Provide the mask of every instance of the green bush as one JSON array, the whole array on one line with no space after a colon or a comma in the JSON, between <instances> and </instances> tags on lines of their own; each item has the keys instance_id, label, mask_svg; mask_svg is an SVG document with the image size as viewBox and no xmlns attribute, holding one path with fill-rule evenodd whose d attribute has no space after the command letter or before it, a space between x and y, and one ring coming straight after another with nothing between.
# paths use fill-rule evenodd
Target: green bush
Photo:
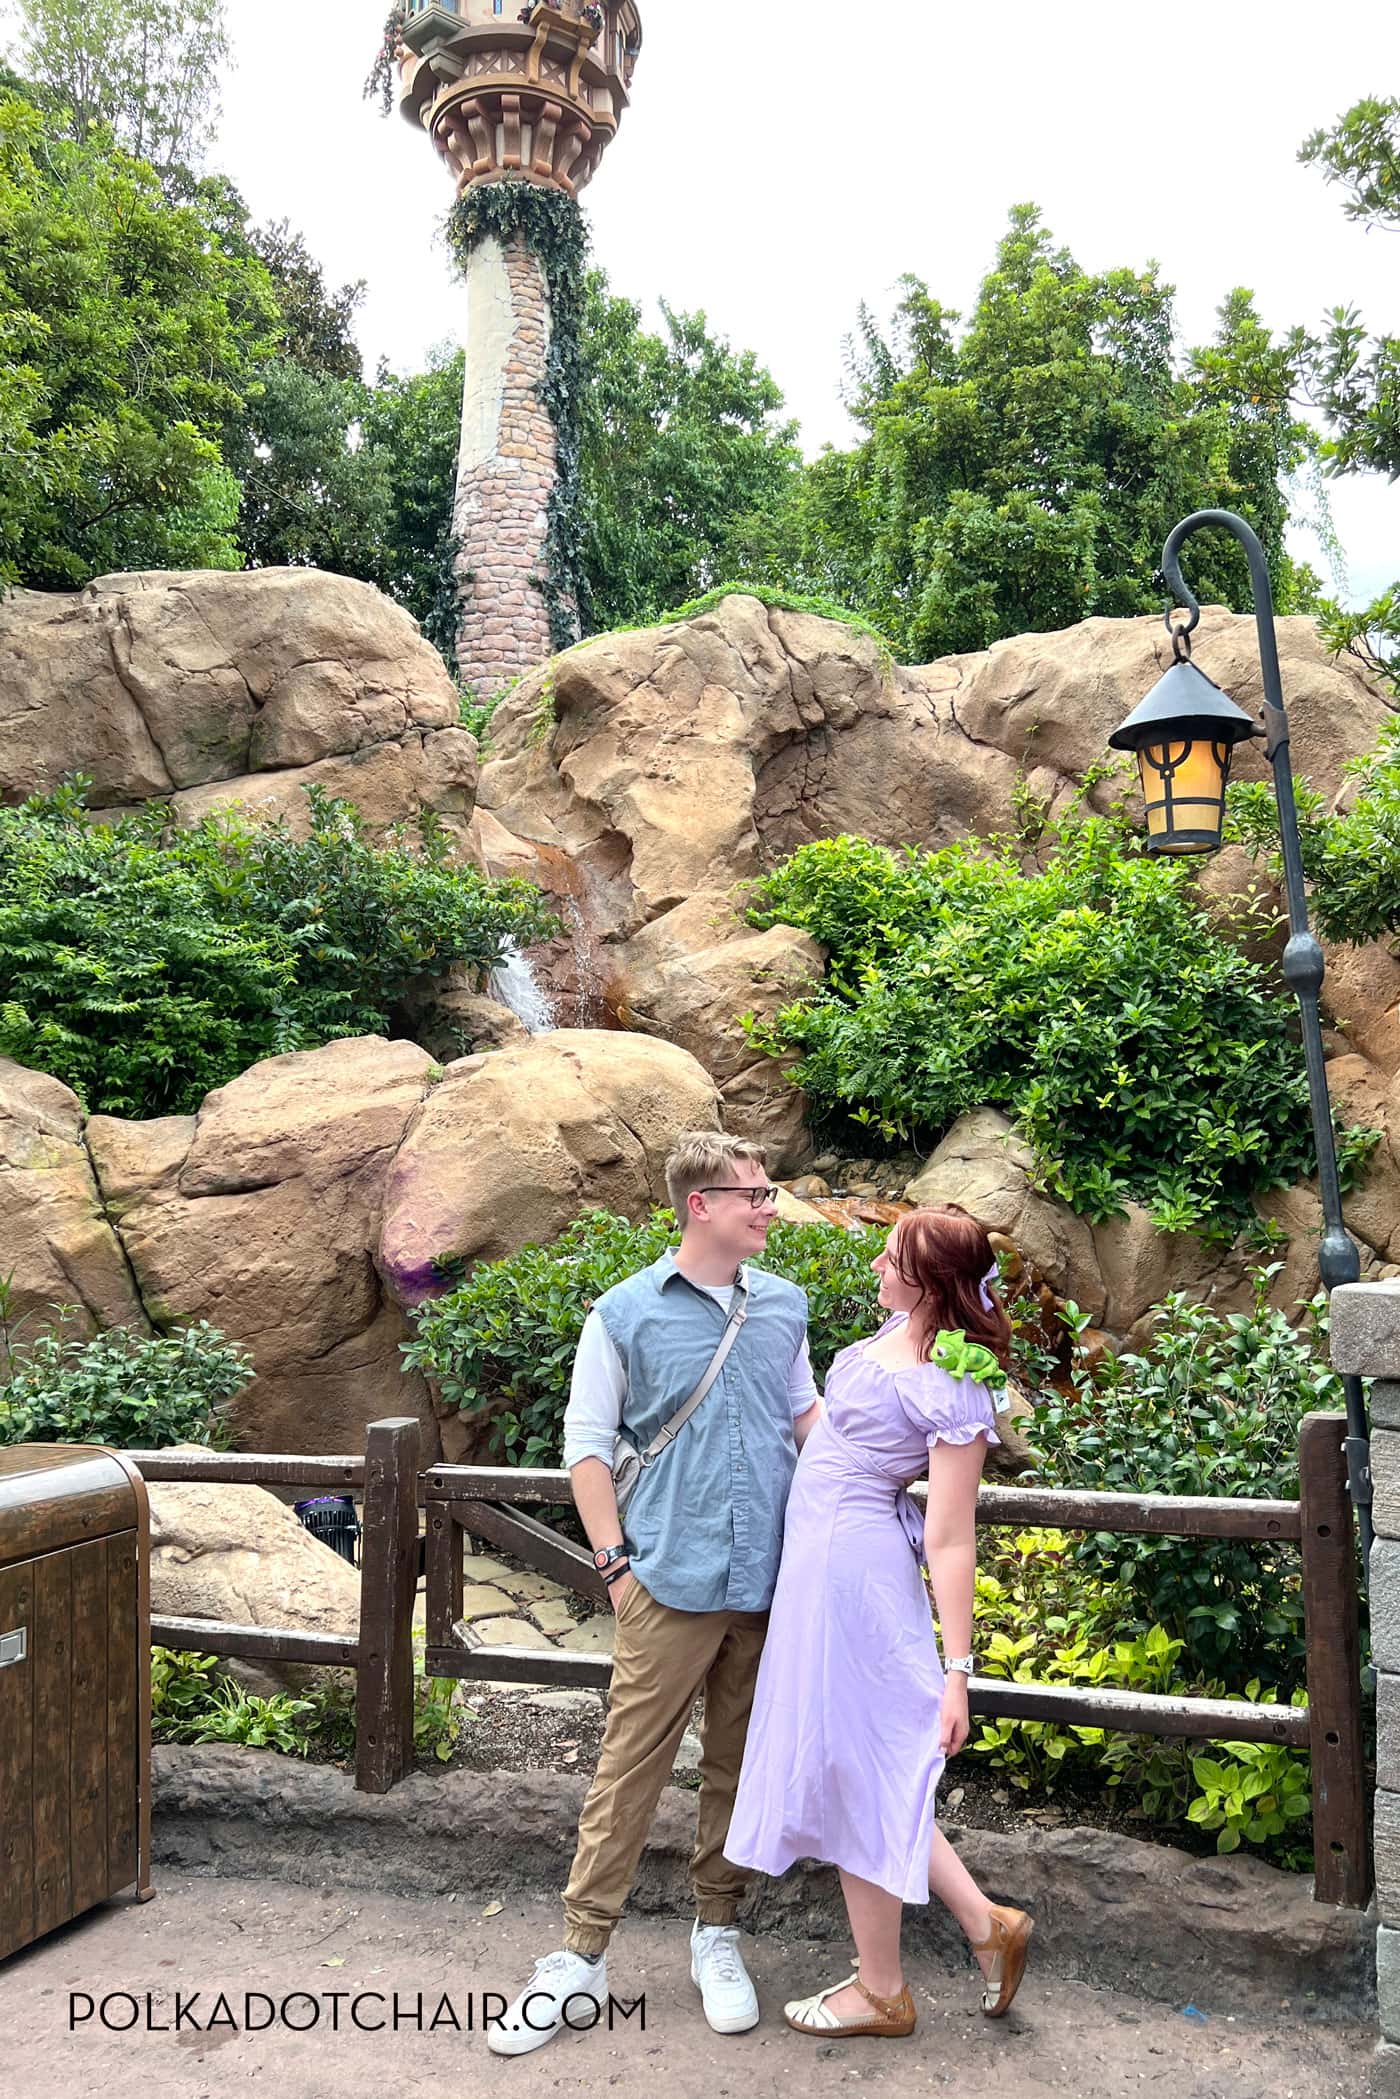
<instances>
[{"instance_id":1,"label":"green bush","mask_svg":"<svg viewBox=\"0 0 1400 2099\"><path fill-rule=\"evenodd\" d=\"M1362 943L1400 933L1400 718L1385 723L1374 751L1350 762L1345 770L1355 785L1346 810L1328 814L1322 795L1300 783L1296 786L1303 865L1310 885L1312 908L1319 930L1329 941ZM1258 856L1268 858L1275 879L1282 880L1277 808L1271 784L1239 782L1229 790L1230 833ZM1400 593L1391 593L1390 618L1400 624Z\"/></svg>"},{"instance_id":2,"label":"green bush","mask_svg":"<svg viewBox=\"0 0 1400 2099\"><path fill-rule=\"evenodd\" d=\"M342 1761L355 1755L355 1687L337 1672L303 1696L281 1693L268 1698L249 1693L223 1673L224 1665L216 1656L157 1648L152 1648L152 1731L155 1740L176 1743L225 1741L328 1761ZM414 1635L414 1751L445 1763L451 1758L460 1730L456 1679L425 1677L424 1635Z\"/></svg>"},{"instance_id":3,"label":"green bush","mask_svg":"<svg viewBox=\"0 0 1400 2099\"><path fill-rule=\"evenodd\" d=\"M927 1145L965 1111L990 1103L1006 1111L1036 1150L1047 1186L1094 1222L1120 1214L1130 1198L1147 1204L1160 1228L1227 1235L1256 1222L1249 1197L1306 1176L1314 1167L1304 1066L1293 1035L1294 1003L1216 929L1193 900L1184 865L1141 856L1111 820L1074 818L1050 829L1044 869L1026 874L1006 844L968 840L938 852L890 852L851 836L806 845L756 887L753 923L787 922L808 931L829 950L826 985L749 1031L774 1056L798 1059L790 1074L828 1125L856 1123L869 1135ZM1357 1131L1343 1153L1349 1167L1373 1139Z\"/></svg>"},{"instance_id":4,"label":"green bush","mask_svg":"<svg viewBox=\"0 0 1400 2099\"><path fill-rule=\"evenodd\" d=\"M479 699L474 688L459 686L459 721L476 739L480 750L484 755L489 738L490 725L496 709L509 694L511 687L500 688L484 699Z\"/></svg>"},{"instance_id":5,"label":"green bush","mask_svg":"<svg viewBox=\"0 0 1400 2099\"><path fill-rule=\"evenodd\" d=\"M606 1289L657 1259L675 1239L675 1217L663 1209L639 1225L599 1209L579 1219L548 1247L529 1246L498 1262L477 1266L469 1278L414 1312L415 1338L402 1346L407 1362L433 1379L442 1402L471 1420L490 1424L492 1454L501 1462L528 1466L557 1463L574 1353L588 1309ZM843 1233L824 1226L774 1225L760 1265L788 1277L807 1291L810 1313L809 1336L814 1369L820 1381L838 1349L875 1330L878 1282L869 1266L887 1236L882 1230Z\"/></svg>"},{"instance_id":6,"label":"green bush","mask_svg":"<svg viewBox=\"0 0 1400 2099\"><path fill-rule=\"evenodd\" d=\"M253 1373L247 1353L202 1321L175 1334L148 1336L119 1327L85 1339L66 1331L68 1316L20 1350L10 1346L10 1329L3 1318L5 1290L0 1293L0 1445L30 1442L91 1442L119 1448L153 1449L188 1441L224 1448L232 1438L222 1410L249 1382Z\"/></svg>"},{"instance_id":7,"label":"green bush","mask_svg":"<svg viewBox=\"0 0 1400 2099\"><path fill-rule=\"evenodd\" d=\"M1326 1300L1320 1296L1304 1307L1301 1332L1266 1302L1277 1265L1253 1271L1254 1303L1248 1312L1223 1314L1175 1293L1157 1309L1150 1352L1105 1356L1092 1373L1080 1368L1071 1393L1040 1392L1031 1434L1047 1484L1094 1491L1296 1499L1298 1492L1298 1431L1307 1412L1344 1408L1342 1384L1325 1362ZM1300 1564L1296 1546L1249 1540L1216 1540L1094 1534L1076 1547L1077 1557L1131 1599L1138 1624L1161 1626L1182 1643L1187 1665L1237 1685L1256 1675L1293 1683L1302 1679L1304 1647Z\"/></svg>"},{"instance_id":8,"label":"green bush","mask_svg":"<svg viewBox=\"0 0 1400 2099\"><path fill-rule=\"evenodd\" d=\"M1168 1830L1186 1821L1215 1833L1218 1851L1232 1851L1244 1842L1260 1847L1276 1864L1300 1870L1311 1869L1310 1832L1301 1825L1311 1810L1308 1755L1278 1744L1212 1743L1206 1756L1193 1740L1124 1733L1102 1727L1000 1718L978 1721L962 1754L996 1772L1027 1799L1052 1799L1063 1786L1096 1791L1129 1815ZM1078 1558L1070 1538L1056 1530L1038 1529L1015 1534L981 1532L974 1604L975 1638L981 1675L1013 1681L1132 1690L1152 1695L1220 1697L1226 1686L1191 1670L1182 1641L1158 1625L1139 1626L1133 1590ZM1251 1703L1276 1704L1279 1694L1254 1678L1238 1693ZM1300 1687L1291 1694L1294 1705L1307 1702Z\"/></svg>"},{"instance_id":9,"label":"green bush","mask_svg":"<svg viewBox=\"0 0 1400 2099\"><path fill-rule=\"evenodd\" d=\"M155 804L113 823L89 823L84 814L85 779L0 813L0 1052L72 1085L89 1110L135 1118L193 1111L208 1092L264 1057L341 1037L390 1032L390 1009L410 988L458 963L486 972L500 960L508 941L527 946L555 929L538 890L520 879L491 883L472 867L454 865L439 821L425 811L412 852L402 830L382 847L366 842L356 810L310 787L310 837L296 841L284 821L257 829L226 813L187 830L169 829L169 812Z\"/></svg>"}]
</instances>

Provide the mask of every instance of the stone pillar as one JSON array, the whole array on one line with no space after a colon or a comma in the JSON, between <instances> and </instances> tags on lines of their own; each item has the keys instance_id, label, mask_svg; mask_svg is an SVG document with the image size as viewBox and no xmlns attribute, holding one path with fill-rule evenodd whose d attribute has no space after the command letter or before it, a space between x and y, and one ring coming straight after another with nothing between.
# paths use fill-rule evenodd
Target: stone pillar
<instances>
[{"instance_id":1,"label":"stone pillar","mask_svg":"<svg viewBox=\"0 0 1400 2099\"><path fill-rule=\"evenodd\" d=\"M1377 1692L1377 1767L1374 1818L1377 1930L1377 1973L1380 2038L1377 2049L1375 2090L1381 2099L1400 2099L1400 1279L1340 1286L1331 1294L1331 1359L1338 1372L1375 1380L1370 1391L1374 1539L1369 1570L1370 1628Z\"/></svg>"},{"instance_id":2,"label":"stone pillar","mask_svg":"<svg viewBox=\"0 0 1400 2099\"><path fill-rule=\"evenodd\" d=\"M547 604L535 580L545 573L548 500L558 471L554 425L540 398L550 340L550 307L543 267L520 240L505 245L493 235L482 240L466 260L467 310L466 361L461 440L453 516L460 605L458 652L461 679L484 700L553 653Z\"/></svg>"}]
</instances>

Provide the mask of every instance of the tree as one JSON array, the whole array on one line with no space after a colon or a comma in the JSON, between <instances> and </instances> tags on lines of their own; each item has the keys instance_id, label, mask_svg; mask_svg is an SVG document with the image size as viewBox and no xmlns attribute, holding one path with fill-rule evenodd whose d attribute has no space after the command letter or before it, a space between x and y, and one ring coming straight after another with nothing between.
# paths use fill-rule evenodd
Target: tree
<instances>
[{"instance_id":1,"label":"tree","mask_svg":"<svg viewBox=\"0 0 1400 2099\"><path fill-rule=\"evenodd\" d=\"M240 548L249 567L308 566L376 580L387 517L389 490L383 457L357 440L370 394L360 381L319 375L291 357L277 355L260 366L251 381L235 425L225 434L224 456L241 489L237 529Z\"/></svg>"},{"instance_id":2,"label":"tree","mask_svg":"<svg viewBox=\"0 0 1400 2099\"><path fill-rule=\"evenodd\" d=\"M1293 340L1312 404L1323 412L1330 430L1321 452L1330 472L1376 471L1400 478L1400 337L1382 334L1370 339L1355 307L1333 307L1320 337L1296 330ZM1328 183L1343 188L1345 216L1371 229L1400 230L1400 99L1367 99L1354 104L1331 129L1314 132L1302 145L1299 160L1321 168Z\"/></svg>"},{"instance_id":3,"label":"tree","mask_svg":"<svg viewBox=\"0 0 1400 2099\"><path fill-rule=\"evenodd\" d=\"M97 127L106 126L131 155L160 169L197 164L203 157L219 112L219 73L229 54L222 0L92 0L21 0L20 58L29 76L66 115L72 136L81 142Z\"/></svg>"},{"instance_id":4,"label":"tree","mask_svg":"<svg viewBox=\"0 0 1400 2099\"><path fill-rule=\"evenodd\" d=\"M67 590L104 571L153 567L237 567L234 530L240 492L221 455L221 434L241 406L250 375L274 345L278 310L267 271L254 259L229 257L197 209L168 202L152 169L102 140L53 137L31 99L0 93L0 581Z\"/></svg>"},{"instance_id":5,"label":"tree","mask_svg":"<svg viewBox=\"0 0 1400 2099\"><path fill-rule=\"evenodd\" d=\"M1320 337L1295 329L1291 342L1308 401L1324 415L1329 431L1319 451L1327 473L1377 472L1400 477L1400 336L1380 335L1370 338L1355 307L1333 307ZM1329 129L1316 130L1300 148L1300 161L1321 168L1327 182L1343 189L1345 216L1371 230L1400 231L1400 99L1365 98L1354 105ZM1399 580L1365 607L1354 611L1330 600L1320 608L1324 636L1335 650L1346 649L1400 692L1400 584Z\"/></svg>"},{"instance_id":6,"label":"tree","mask_svg":"<svg viewBox=\"0 0 1400 2099\"><path fill-rule=\"evenodd\" d=\"M238 189L222 175L195 179L182 171L166 182L167 193L188 199L210 224L227 254L265 269L277 310L268 356L253 371L222 432L222 453L241 490L237 537L249 566L312 565L343 573L363 575L373 566L387 501L381 462L358 441L368 396L352 325L364 293L363 280L332 291L301 235L285 219L257 228Z\"/></svg>"},{"instance_id":7,"label":"tree","mask_svg":"<svg viewBox=\"0 0 1400 2099\"><path fill-rule=\"evenodd\" d=\"M365 453L374 457L387 490L385 510L369 565L374 582L411 612L454 670L458 606L454 566L453 510L464 376L464 352L444 346L433 355L425 373L400 377L382 364L364 407L360 433Z\"/></svg>"},{"instance_id":8,"label":"tree","mask_svg":"<svg viewBox=\"0 0 1400 2099\"><path fill-rule=\"evenodd\" d=\"M889 634L906 660L983 647L1005 635L1068 625L1090 614L1121 616L1157 609L1161 598L1152 581L1163 540L1175 519L1200 505L1226 503L1254 522L1268 549L1280 601L1291 608L1303 582L1282 548L1287 513L1281 483L1303 455L1304 433L1290 409L1278 351L1242 290L1224 302L1218 341L1177 370L1171 296L1152 268L1089 274L1052 241L1033 206L1017 207L966 328L910 275L888 341L863 310L859 340L848 360L848 402L868 436L853 453L829 453L803 471L781 518L755 521L748 538L750 566L763 576L838 597ZM1247 570L1237 550L1225 543L1204 549L1193 571L1201 595L1247 604Z\"/></svg>"},{"instance_id":9,"label":"tree","mask_svg":"<svg viewBox=\"0 0 1400 2099\"><path fill-rule=\"evenodd\" d=\"M710 333L704 313L683 314L661 303L664 335L644 331L639 306L610 292L604 275L593 271L587 281L582 339L581 466L587 625L589 632L646 620L691 599L731 574L738 558L741 519L781 501L799 464L794 424L777 422L784 397L751 352L738 352Z\"/></svg>"}]
</instances>

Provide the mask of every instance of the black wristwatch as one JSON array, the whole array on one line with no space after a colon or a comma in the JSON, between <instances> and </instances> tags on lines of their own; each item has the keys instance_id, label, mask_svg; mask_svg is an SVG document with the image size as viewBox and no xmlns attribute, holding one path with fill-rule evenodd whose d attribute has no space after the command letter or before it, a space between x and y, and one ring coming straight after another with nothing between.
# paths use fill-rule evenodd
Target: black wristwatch
<instances>
[{"instance_id":1,"label":"black wristwatch","mask_svg":"<svg viewBox=\"0 0 1400 2099\"><path fill-rule=\"evenodd\" d=\"M593 1563L600 1573L604 1572L618 1561L629 1557L625 1543L597 1549L593 1555Z\"/></svg>"}]
</instances>

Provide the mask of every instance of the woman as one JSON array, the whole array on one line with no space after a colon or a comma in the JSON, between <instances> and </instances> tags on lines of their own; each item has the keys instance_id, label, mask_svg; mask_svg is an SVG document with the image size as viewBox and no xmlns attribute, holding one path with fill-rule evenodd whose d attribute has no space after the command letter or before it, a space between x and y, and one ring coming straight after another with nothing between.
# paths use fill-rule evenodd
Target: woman
<instances>
[{"instance_id":1,"label":"woman","mask_svg":"<svg viewBox=\"0 0 1400 2099\"><path fill-rule=\"evenodd\" d=\"M939 1896L965 1930L985 1975L982 2009L991 2018L1006 2013L1021 1979L1032 1922L1025 1912L988 1903L934 1822L935 1791L945 1762L967 1740L978 1483L1005 1380L1011 1325L989 1287L997 1271L985 1231L952 1204L903 1216L875 1261L881 1306L891 1315L872 1338L839 1352L827 1378L823 1415L804 1443L787 1507L784 1547L726 1852L730 1861L776 1875L804 1856L836 1863L858 1955L858 1975L784 2008L789 2026L821 2037L910 2034L917 2018L900 1960L901 1906ZM950 1666L945 1680L920 1563L925 1557ZM922 1524L905 1488L928 1470L928 1516Z\"/></svg>"}]
</instances>

